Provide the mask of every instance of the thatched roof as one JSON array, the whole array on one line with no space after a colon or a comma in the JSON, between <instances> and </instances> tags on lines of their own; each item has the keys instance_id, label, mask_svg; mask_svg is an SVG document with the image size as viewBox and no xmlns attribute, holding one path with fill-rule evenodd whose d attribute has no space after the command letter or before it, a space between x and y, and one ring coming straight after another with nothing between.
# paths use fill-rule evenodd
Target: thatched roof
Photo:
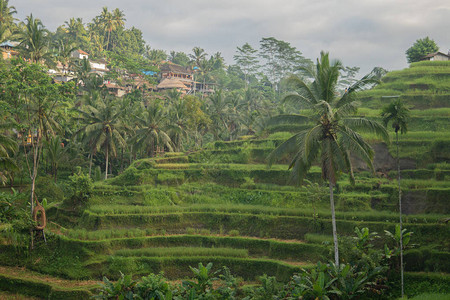
<instances>
[{"instance_id":1,"label":"thatched roof","mask_svg":"<svg viewBox=\"0 0 450 300\"><path fill-rule=\"evenodd\" d=\"M179 80L175 78L164 78L157 86L158 89L170 89L174 88L189 89L188 87Z\"/></svg>"}]
</instances>

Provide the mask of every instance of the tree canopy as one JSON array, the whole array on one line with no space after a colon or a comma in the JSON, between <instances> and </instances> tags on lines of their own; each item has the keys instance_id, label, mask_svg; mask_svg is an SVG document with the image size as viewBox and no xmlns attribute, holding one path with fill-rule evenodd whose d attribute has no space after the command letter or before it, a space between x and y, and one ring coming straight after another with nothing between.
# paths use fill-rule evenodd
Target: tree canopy
<instances>
[{"instance_id":1,"label":"tree canopy","mask_svg":"<svg viewBox=\"0 0 450 300\"><path fill-rule=\"evenodd\" d=\"M420 59L427 55L438 51L440 49L439 48L435 42L435 41L431 39L428 36L424 38L416 40L416 41L406 52L407 61L410 63L420 61Z\"/></svg>"}]
</instances>

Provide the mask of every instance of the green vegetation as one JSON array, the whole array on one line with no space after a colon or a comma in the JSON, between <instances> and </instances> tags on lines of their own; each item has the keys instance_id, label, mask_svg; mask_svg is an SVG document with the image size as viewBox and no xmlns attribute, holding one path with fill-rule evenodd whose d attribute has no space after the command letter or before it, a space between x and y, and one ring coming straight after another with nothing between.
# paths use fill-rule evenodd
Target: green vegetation
<instances>
[{"instance_id":1,"label":"green vegetation","mask_svg":"<svg viewBox=\"0 0 450 300\"><path fill-rule=\"evenodd\" d=\"M87 24L74 17L50 33L38 18L28 16L21 25L12 17L16 10L4 0L0 0L2 11L1 38L17 39L19 58L0 61L0 206L0 289L40 298L65 299L103 298L136 295L144 298L173 299L221 298L225 299L322 298L370 297L378 291L380 300L400 297L400 252L404 250L405 296L412 297L426 293L447 293L449 289L450 233L448 226L450 186L449 128L450 66L448 62L415 62L408 69L386 73L378 69L360 81L354 79L355 68L346 67L323 54L309 75L298 72L314 65L289 43L272 38L262 38L259 50L247 43L237 49L236 64L226 66L219 52L210 56L197 46L190 54L147 48L138 28L126 28L125 17L121 10L105 8ZM408 133L395 144L396 132L386 135L380 124L382 107L398 95L409 112ZM162 78L162 61L169 60L196 78L198 89L187 91L153 91ZM99 75L89 62L104 59L108 72ZM373 85L376 76L382 76L380 85L354 95L365 84ZM88 51L89 59L71 59L74 50ZM397 229L401 187L403 233ZM45 242L38 228L44 211L46 216ZM340 258L333 264L318 263L331 261L338 240ZM114 92L114 86L126 87L124 96ZM105 279L99 292L93 288L106 275ZM299 186L292 176L303 179L307 184ZM395 168L398 148L400 169ZM287 115L301 110L302 116ZM290 81L283 77L293 72ZM277 164L266 164L273 158Z\"/></svg>"},{"instance_id":2,"label":"green vegetation","mask_svg":"<svg viewBox=\"0 0 450 300\"><path fill-rule=\"evenodd\" d=\"M428 37L426 37L422 39L418 39L406 52L407 59L409 63L420 61L420 59L427 55L431 53L438 52L439 48L434 41L427 36Z\"/></svg>"}]
</instances>

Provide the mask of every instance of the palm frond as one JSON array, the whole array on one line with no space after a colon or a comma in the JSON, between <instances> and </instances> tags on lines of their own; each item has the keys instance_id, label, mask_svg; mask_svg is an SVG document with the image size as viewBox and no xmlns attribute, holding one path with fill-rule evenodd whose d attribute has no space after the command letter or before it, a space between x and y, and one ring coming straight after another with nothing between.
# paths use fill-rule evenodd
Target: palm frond
<instances>
[{"instance_id":1,"label":"palm frond","mask_svg":"<svg viewBox=\"0 0 450 300\"><path fill-rule=\"evenodd\" d=\"M276 161L282 158L284 155L292 153L297 150L298 150L298 140L308 132L309 131L305 130L294 135L287 140L281 144L270 153L267 159L268 161L269 166L270 166Z\"/></svg>"},{"instance_id":2,"label":"palm frond","mask_svg":"<svg viewBox=\"0 0 450 300\"><path fill-rule=\"evenodd\" d=\"M390 138L388 133L384 127L377 122L365 118L359 117L361 118L354 117L356 118L347 118L343 119L343 124L354 130L359 130L363 132L373 133L380 137L388 144L390 143Z\"/></svg>"},{"instance_id":3,"label":"palm frond","mask_svg":"<svg viewBox=\"0 0 450 300\"><path fill-rule=\"evenodd\" d=\"M373 165L372 161L373 161L374 152L372 148L359 134L355 132L351 129L347 127L340 127L339 133L342 140L342 144L346 145L345 148L346 150L350 151L350 153L355 155L363 160L368 166L373 171Z\"/></svg>"}]
</instances>

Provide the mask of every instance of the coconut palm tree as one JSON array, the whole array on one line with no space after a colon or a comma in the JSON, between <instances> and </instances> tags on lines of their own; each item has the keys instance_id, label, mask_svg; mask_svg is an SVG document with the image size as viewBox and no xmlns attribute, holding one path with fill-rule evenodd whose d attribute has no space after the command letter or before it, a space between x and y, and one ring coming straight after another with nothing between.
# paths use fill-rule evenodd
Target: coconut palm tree
<instances>
[{"instance_id":1,"label":"coconut palm tree","mask_svg":"<svg viewBox=\"0 0 450 300\"><path fill-rule=\"evenodd\" d=\"M8 38L11 34L12 29L10 28L14 25L13 21L15 20L13 16L12 15L17 13L17 12L14 6L9 6L9 1L7 0L0 0L0 42L2 42Z\"/></svg>"},{"instance_id":2,"label":"coconut palm tree","mask_svg":"<svg viewBox=\"0 0 450 300\"><path fill-rule=\"evenodd\" d=\"M287 95L283 100L295 102L311 109L314 113L310 116L296 114L282 115L272 118L270 125L290 125L294 127L299 124L308 124L308 128L298 132L275 149L269 156L269 165L287 154L293 154L293 158L289 166L292 171L292 179L301 183L313 163L318 162L322 171L322 178L328 182L329 187L334 245L335 264L339 266L339 256L335 213L333 189L341 172L349 173L351 182L354 183L354 178L351 160L351 155L359 157L373 170L372 160L374 152L370 145L364 140L357 130L373 132L381 136L388 141L388 135L384 127L373 121L355 115L357 108L355 101L355 92L373 84L377 81L373 74L367 75L347 89L346 93L340 94L337 90L337 85L342 64L339 60L330 62L328 53L321 52L321 57L317 61L315 68L305 69L314 80L311 84L294 75L287 78L290 86L297 88L297 92Z\"/></svg>"},{"instance_id":3,"label":"coconut palm tree","mask_svg":"<svg viewBox=\"0 0 450 300\"><path fill-rule=\"evenodd\" d=\"M218 91L208 97L209 100L208 105L208 112L211 117L212 121L212 128L213 134L216 140L218 140L220 135L223 130L228 130L228 125L227 121L228 117L227 110L227 105L226 99L222 90L218 90Z\"/></svg>"},{"instance_id":4,"label":"coconut palm tree","mask_svg":"<svg viewBox=\"0 0 450 300\"><path fill-rule=\"evenodd\" d=\"M399 140L398 133L406 134L407 130L407 123L409 116L409 110L400 99L396 99L391 103L383 108L381 114L383 122L386 127L391 122L396 135L396 151L397 161L398 183L399 210L400 240L400 258L401 280L401 294L403 298L404 292L403 264L403 244L402 217L402 213L401 190L401 178L399 158Z\"/></svg>"},{"instance_id":5,"label":"coconut palm tree","mask_svg":"<svg viewBox=\"0 0 450 300\"><path fill-rule=\"evenodd\" d=\"M76 40L77 36L81 33L79 32L84 29L84 25L82 23L82 19L80 18L74 19L76 18L70 18L70 20L69 21L65 21L63 26L67 29L66 30L67 34L71 37L72 40Z\"/></svg>"},{"instance_id":6,"label":"coconut palm tree","mask_svg":"<svg viewBox=\"0 0 450 300\"><path fill-rule=\"evenodd\" d=\"M45 141L44 142L44 154L51 166L51 173L54 179L55 183L57 182L57 174L59 166L67 157L67 148L64 148L64 144L59 136L55 136L50 139Z\"/></svg>"},{"instance_id":7,"label":"coconut palm tree","mask_svg":"<svg viewBox=\"0 0 450 300\"><path fill-rule=\"evenodd\" d=\"M49 49L48 36L48 31L43 25L40 19L34 18L32 14L26 17L26 22L23 26L23 30L17 32L17 38L20 43L18 48L22 55L26 58L35 63L41 62L43 60L49 65L53 65L51 53Z\"/></svg>"},{"instance_id":8,"label":"coconut palm tree","mask_svg":"<svg viewBox=\"0 0 450 300\"><path fill-rule=\"evenodd\" d=\"M63 70L63 76L66 75L67 70L66 69L71 63L72 59L71 55L73 51L77 48L74 43L70 41L66 41L63 39L59 39L57 40L56 41L56 46L57 50L56 57L58 61L62 64Z\"/></svg>"},{"instance_id":9,"label":"coconut palm tree","mask_svg":"<svg viewBox=\"0 0 450 300\"><path fill-rule=\"evenodd\" d=\"M117 106L112 97L99 98L95 105L87 105L77 110L80 114L79 120L84 123L82 128L76 134L85 133L84 141L89 145L92 157L98 151L102 149L105 154L105 181L108 177L108 173L109 159L110 155L114 157L117 155L117 147L126 147L126 142L122 135L127 128L121 121L121 111L117 109Z\"/></svg>"},{"instance_id":10,"label":"coconut palm tree","mask_svg":"<svg viewBox=\"0 0 450 300\"><path fill-rule=\"evenodd\" d=\"M188 127L188 119L187 117L188 113L185 101L181 97L181 93L175 89L167 92L168 102L169 102L168 117L171 122L168 125L168 129L169 135L173 143L175 151L182 151L183 147L183 142L188 140L189 136Z\"/></svg>"},{"instance_id":11,"label":"coconut palm tree","mask_svg":"<svg viewBox=\"0 0 450 300\"><path fill-rule=\"evenodd\" d=\"M135 135L131 140L137 149L142 149L152 158L155 154L157 147L166 147L169 151L173 151L173 144L168 133L167 115L159 102L152 102L145 110L142 117L137 117L136 120L138 128L135 133Z\"/></svg>"},{"instance_id":12,"label":"coconut palm tree","mask_svg":"<svg viewBox=\"0 0 450 300\"><path fill-rule=\"evenodd\" d=\"M117 28L121 27L124 25L125 17L124 13L117 8L112 12L112 13L108 11L107 7L103 7L103 10L100 16L100 19L103 27L106 32L108 33L107 38L106 46L106 50L109 50L109 45L111 32L117 30Z\"/></svg>"},{"instance_id":13,"label":"coconut palm tree","mask_svg":"<svg viewBox=\"0 0 450 300\"><path fill-rule=\"evenodd\" d=\"M84 59L73 61L73 65L75 72L75 78L74 78L76 85L81 85L85 86L86 85L91 71L91 67L88 59L86 58L82 58Z\"/></svg>"}]
</instances>

